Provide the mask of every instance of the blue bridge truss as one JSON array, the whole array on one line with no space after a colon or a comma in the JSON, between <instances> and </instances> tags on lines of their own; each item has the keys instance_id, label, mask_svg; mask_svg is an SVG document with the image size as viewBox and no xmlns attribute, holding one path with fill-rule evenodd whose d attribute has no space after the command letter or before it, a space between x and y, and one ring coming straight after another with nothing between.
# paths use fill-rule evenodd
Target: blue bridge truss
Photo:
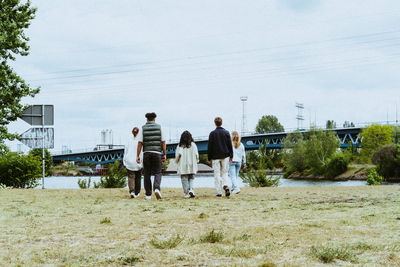
<instances>
[{"instance_id":1,"label":"blue bridge truss","mask_svg":"<svg viewBox=\"0 0 400 267\"><path fill-rule=\"evenodd\" d=\"M113 162L123 159L124 151L123 147L116 149L110 149L96 150L84 152L60 154L53 155L53 160L56 164L62 161L68 161L85 162L99 164L104 164ZM242 137L242 142L244 145L246 150L257 150L266 140L267 144L267 149L282 149L284 140L288 133L283 132L281 133L272 133L251 135ZM341 148L347 148L350 142L355 148L361 147L361 142L359 135L362 129L360 128L346 128L342 129L334 129L339 140ZM208 140L195 141L200 154L207 154ZM179 143L171 143L167 145L167 158L175 158L175 150L178 144Z\"/></svg>"}]
</instances>

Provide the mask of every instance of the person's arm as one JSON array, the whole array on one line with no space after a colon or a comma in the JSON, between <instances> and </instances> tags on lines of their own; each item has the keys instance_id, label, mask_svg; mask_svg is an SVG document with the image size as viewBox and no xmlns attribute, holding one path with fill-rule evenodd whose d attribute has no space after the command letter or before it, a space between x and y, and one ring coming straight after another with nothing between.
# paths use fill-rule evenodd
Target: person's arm
<instances>
[{"instance_id":1,"label":"person's arm","mask_svg":"<svg viewBox=\"0 0 400 267\"><path fill-rule=\"evenodd\" d=\"M192 144L194 148L196 155L196 162L199 163L199 155L197 145L193 142Z\"/></svg>"},{"instance_id":2,"label":"person's arm","mask_svg":"<svg viewBox=\"0 0 400 267\"><path fill-rule=\"evenodd\" d=\"M178 164L180 160L181 156L179 144L176 149L175 158L175 163L176 163Z\"/></svg>"},{"instance_id":3,"label":"person's arm","mask_svg":"<svg viewBox=\"0 0 400 267\"><path fill-rule=\"evenodd\" d=\"M125 144L124 150L123 163L125 167L127 165L126 161L127 163L127 157L126 157L128 153L129 146L129 142L128 144Z\"/></svg>"},{"instance_id":4,"label":"person's arm","mask_svg":"<svg viewBox=\"0 0 400 267\"><path fill-rule=\"evenodd\" d=\"M245 148L243 144L241 144L242 148L242 161L243 165L241 166L245 167L246 163L246 157Z\"/></svg>"},{"instance_id":5,"label":"person's arm","mask_svg":"<svg viewBox=\"0 0 400 267\"><path fill-rule=\"evenodd\" d=\"M164 140L162 143L162 148L163 152L162 161L165 161L166 159L166 143Z\"/></svg>"},{"instance_id":6,"label":"person's arm","mask_svg":"<svg viewBox=\"0 0 400 267\"><path fill-rule=\"evenodd\" d=\"M228 148L229 154L230 162L232 162L233 156L233 149L232 144L231 137L228 131L227 133L226 140Z\"/></svg>"},{"instance_id":7,"label":"person's arm","mask_svg":"<svg viewBox=\"0 0 400 267\"><path fill-rule=\"evenodd\" d=\"M212 133L214 132L211 132L209 136L208 143L208 152L207 150L208 156L208 160L209 164L211 164L212 152L213 141L213 137Z\"/></svg>"},{"instance_id":8,"label":"person's arm","mask_svg":"<svg viewBox=\"0 0 400 267\"><path fill-rule=\"evenodd\" d=\"M140 154L142 147L142 142L138 142L137 153L137 158L136 160L139 165L141 161L140 158Z\"/></svg>"}]
</instances>

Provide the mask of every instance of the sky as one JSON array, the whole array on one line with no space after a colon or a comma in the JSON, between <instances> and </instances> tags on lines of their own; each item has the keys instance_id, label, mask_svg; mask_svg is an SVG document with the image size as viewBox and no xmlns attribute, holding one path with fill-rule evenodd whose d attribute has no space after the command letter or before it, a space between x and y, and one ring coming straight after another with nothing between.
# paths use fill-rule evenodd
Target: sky
<instances>
[{"instance_id":1,"label":"sky","mask_svg":"<svg viewBox=\"0 0 400 267\"><path fill-rule=\"evenodd\" d=\"M296 116L298 111L295 106L296 102L304 104L304 129L313 124L324 128L326 120L335 120L339 128L346 121L358 123L396 121L396 108L400 109L400 2L393 0L307 0L254 0L250 1L232 0L118 0L110 1L90 0L84 1L32 0L32 5L37 8L37 14L26 34L30 37L30 56L20 57L11 65L33 87L41 86L41 92L33 98L23 98L24 104L53 104L55 112L55 152L66 146L73 150L92 148L101 142L99 133L107 128L113 130L113 144L124 144L130 136L131 128L145 124L145 113L154 111L158 114L157 120L162 126L168 142L178 138L184 130L188 130L196 137L207 136L214 128L213 119L217 116L223 117L223 126L228 130L242 130L242 96L248 96L245 110L247 131L252 132L262 115L275 115L288 132L297 128ZM31 127L20 120L9 125L10 131L22 133ZM18 141L9 143L12 150L16 150Z\"/></svg>"}]
</instances>

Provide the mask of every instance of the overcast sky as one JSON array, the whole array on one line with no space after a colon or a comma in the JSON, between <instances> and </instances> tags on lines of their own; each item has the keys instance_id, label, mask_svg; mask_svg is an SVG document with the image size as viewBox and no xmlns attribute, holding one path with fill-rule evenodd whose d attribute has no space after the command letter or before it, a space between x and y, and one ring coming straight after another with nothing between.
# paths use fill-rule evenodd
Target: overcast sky
<instances>
[{"instance_id":1,"label":"overcast sky","mask_svg":"<svg viewBox=\"0 0 400 267\"><path fill-rule=\"evenodd\" d=\"M60 151L63 145L76 149L93 147L100 142L100 132L104 129L113 129L115 144L124 143L133 126L144 125L146 112L155 111L168 139L176 139L183 130L188 130L195 136L206 136L214 127L213 122L214 116L221 116L227 130L241 130L242 109L240 96L247 95L247 129L252 132L260 116L271 114L276 116L286 129L297 128L295 102L304 103L305 128L312 123L323 126L328 119L335 120L340 127L345 120L357 123L396 120L396 105L400 106L400 2L395 0L320 0L266 0L262 1L222 0L191 1L187 0L116 0L110 1L90 0L84 1L32 0L32 5L38 8L37 15L27 33L30 38L31 52L28 57L20 57L13 65L16 71L33 86L41 86L41 93L34 98L24 99L26 104L55 104L55 150ZM30 127L27 123L20 121L10 124L10 130L22 133ZM10 147L16 151L16 141Z\"/></svg>"}]
</instances>

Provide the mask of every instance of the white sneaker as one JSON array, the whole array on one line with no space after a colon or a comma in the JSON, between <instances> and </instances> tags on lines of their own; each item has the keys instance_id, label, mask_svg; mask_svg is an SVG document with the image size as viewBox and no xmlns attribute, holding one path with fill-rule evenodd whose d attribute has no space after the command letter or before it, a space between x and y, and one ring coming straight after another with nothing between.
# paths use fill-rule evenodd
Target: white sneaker
<instances>
[{"instance_id":1,"label":"white sneaker","mask_svg":"<svg viewBox=\"0 0 400 267\"><path fill-rule=\"evenodd\" d=\"M159 189L155 189L154 193L155 191L155 195L157 199L161 199L162 197L161 193Z\"/></svg>"},{"instance_id":2,"label":"white sneaker","mask_svg":"<svg viewBox=\"0 0 400 267\"><path fill-rule=\"evenodd\" d=\"M240 193L240 189L236 189L232 191L232 194L239 194Z\"/></svg>"},{"instance_id":3,"label":"white sneaker","mask_svg":"<svg viewBox=\"0 0 400 267\"><path fill-rule=\"evenodd\" d=\"M135 193L134 198L138 198L140 195L140 193L139 193L136 195Z\"/></svg>"},{"instance_id":4,"label":"white sneaker","mask_svg":"<svg viewBox=\"0 0 400 267\"><path fill-rule=\"evenodd\" d=\"M146 194L145 199L146 200L151 200L151 196L147 196Z\"/></svg>"},{"instance_id":5,"label":"white sneaker","mask_svg":"<svg viewBox=\"0 0 400 267\"><path fill-rule=\"evenodd\" d=\"M193 190L191 190L193 189L189 190L189 196L192 198L196 197L195 196L195 194Z\"/></svg>"},{"instance_id":6,"label":"white sneaker","mask_svg":"<svg viewBox=\"0 0 400 267\"><path fill-rule=\"evenodd\" d=\"M186 199L190 198L191 197L187 194L183 197Z\"/></svg>"},{"instance_id":7,"label":"white sneaker","mask_svg":"<svg viewBox=\"0 0 400 267\"><path fill-rule=\"evenodd\" d=\"M131 198L135 198L136 197L134 192L131 192L130 195Z\"/></svg>"}]
</instances>

